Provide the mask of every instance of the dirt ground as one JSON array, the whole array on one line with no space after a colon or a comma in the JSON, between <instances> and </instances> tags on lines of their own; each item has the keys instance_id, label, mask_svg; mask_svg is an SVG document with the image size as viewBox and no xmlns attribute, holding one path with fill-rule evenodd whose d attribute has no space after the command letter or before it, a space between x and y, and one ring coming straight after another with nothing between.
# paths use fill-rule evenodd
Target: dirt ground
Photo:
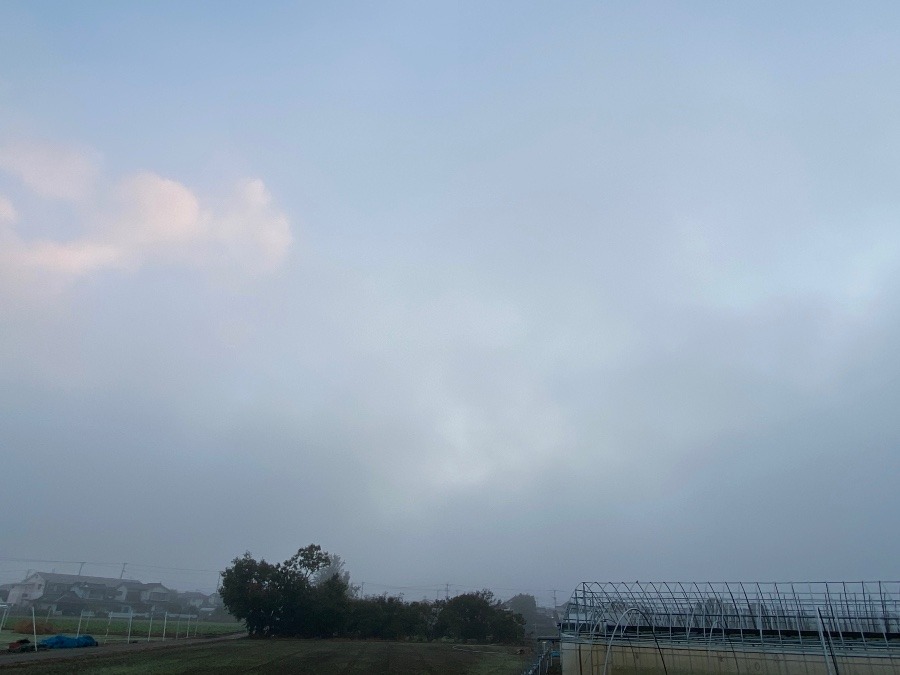
<instances>
[{"instance_id":1,"label":"dirt ground","mask_svg":"<svg viewBox=\"0 0 900 675\"><path fill-rule=\"evenodd\" d=\"M40 673L50 675L74 673L112 674L247 673L306 673L326 675L401 675L405 673L416 675L519 675L532 658L527 655L518 655L516 648L489 646L466 646L437 643L400 643L333 640L303 640L283 639L261 640L220 638L182 642L178 644L149 643L12 655L0 655L0 669L16 673Z\"/></svg>"}]
</instances>

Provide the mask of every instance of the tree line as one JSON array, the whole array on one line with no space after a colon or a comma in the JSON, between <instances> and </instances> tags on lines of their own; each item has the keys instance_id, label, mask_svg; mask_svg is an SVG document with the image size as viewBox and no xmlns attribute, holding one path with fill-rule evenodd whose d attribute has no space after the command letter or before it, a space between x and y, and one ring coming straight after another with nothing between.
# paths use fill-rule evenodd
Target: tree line
<instances>
[{"instance_id":1,"label":"tree line","mask_svg":"<svg viewBox=\"0 0 900 675\"><path fill-rule=\"evenodd\" d=\"M331 555L312 543L284 562L275 564L253 558L249 552L235 559L223 573L220 594L228 611L245 624L250 635L260 637L284 636L329 638L340 637L398 640L410 639L423 640L446 639L487 643L513 643L523 640L525 621L521 615L505 609L489 590L467 593L444 600L407 602L401 597L381 596L360 598L338 556Z\"/></svg>"}]
</instances>

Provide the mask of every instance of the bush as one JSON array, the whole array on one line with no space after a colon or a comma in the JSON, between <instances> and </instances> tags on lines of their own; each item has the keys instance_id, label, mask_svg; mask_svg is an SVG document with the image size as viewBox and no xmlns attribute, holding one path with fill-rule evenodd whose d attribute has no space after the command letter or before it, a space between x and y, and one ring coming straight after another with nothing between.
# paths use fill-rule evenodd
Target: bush
<instances>
[{"instance_id":1,"label":"bush","mask_svg":"<svg viewBox=\"0 0 900 675\"><path fill-rule=\"evenodd\" d=\"M484 590L459 595L443 603L435 627L436 634L457 640L468 642L514 643L522 640L524 636L524 620L521 615L505 610L500 602L495 599L491 591Z\"/></svg>"}]
</instances>

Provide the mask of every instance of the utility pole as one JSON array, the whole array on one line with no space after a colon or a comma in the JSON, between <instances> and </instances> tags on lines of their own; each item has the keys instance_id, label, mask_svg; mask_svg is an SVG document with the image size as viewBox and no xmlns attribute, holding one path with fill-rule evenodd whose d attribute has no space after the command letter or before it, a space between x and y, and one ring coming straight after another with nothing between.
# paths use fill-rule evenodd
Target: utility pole
<instances>
[{"instance_id":1,"label":"utility pole","mask_svg":"<svg viewBox=\"0 0 900 675\"><path fill-rule=\"evenodd\" d=\"M121 570L119 579L120 578L121 580L124 576L125 571L127 563L128 562L124 562Z\"/></svg>"},{"instance_id":2,"label":"utility pole","mask_svg":"<svg viewBox=\"0 0 900 675\"><path fill-rule=\"evenodd\" d=\"M83 568L86 563L85 562L81 562L79 567L78 576L81 576Z\"/></svg>"},{"instance_id":3,"label":"utility pole","mask_svg":"<svg viewBox=\"0 0 900 675\"><path fill-rule=\"evenodd\" d=\"M445 584L445 599L448 600L449 600L449 583Z\"/></svg>"}]
</instances>

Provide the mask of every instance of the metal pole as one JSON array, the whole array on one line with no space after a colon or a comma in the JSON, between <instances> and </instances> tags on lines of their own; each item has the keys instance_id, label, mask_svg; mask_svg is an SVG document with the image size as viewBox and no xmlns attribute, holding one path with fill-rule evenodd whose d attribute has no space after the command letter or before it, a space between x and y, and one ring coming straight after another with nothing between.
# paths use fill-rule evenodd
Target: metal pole
<instances>
[{"instance_id":1,"label":"metal pole","mask_svg":"<svg viewBox=\"0 0 900 675\"><path fill-rule=\"evenodd\" d=\"M777 581L773 583L778 605L778 615L776 623L776 627L778 631L778 636L780 649L784 652L784 646L781 632L782 624L785 618L785 612L780 593L778 589Z\"/></svg>"},{"instance_id":2,"label":"metal pole","mask_svg":"<svg viewBox=\"0 0 900 675\"><path fill-rule=\"evenodd\" d=\"M790 586L796 608L796 613L797 629L800 647L802 650L803 644L803 638L802 633L803 629L803 625L801 621L801 613L802 611L799 598L792 582Z\"/></svg>"},{"instance_id":3,"label":"metal pole","mask_svg":"<svg viewBox=\"0 0 900 675\"><path fill-rule=\"evenodd\" d=\"M744 632L743 621L738 608L734 595L728 582L725 582L725 587L728 592L732 602L732 608L735 613L734 618L739 622L739 632L742 649L744 642Z\"/></svg>"},{"instance_id":4,"label":"metal pole","mask_svg":"<svg viewBox=\"0 0 900 675\"><path fill-rule=\"evenodd\" d=\"M757 614L759 621L759 629L760 643L761 647L764 647L765 638L764 640L763 620L762 593L759 583L756 584L758 593L757 598Z\"/></svg>"},{"instance_id":5,"label":"metal pole","mask_svg":"<svg viewBox=\"0 0 900 675\"><path fill-rule=\"evenodd\" d=\"M82 610L79 617L78 628L77 627L76 638L80 636L80 632L84 611L85 610Z\"/></svg>"},{"instance_id":6,"label":"metal pole","mask_svg":"<svg viewBox=\"0 0 900 675\"><path fill-rule=\"evenodd\" d=\"M133 609L130 611L128 628L127 643L130 644L131 632L132 632L133 614L134 616Z\"/></svg>"},{"instance_id":7,"label":"metal pole","mask_svg":"<svg viewBox=\"0 0 900 675\"><path fill-rule=\"evenodd\" d=\"M829 674L839 675L836 660L832 650L831 655L831 661L829 661L829 651L826 645L823 621L820 608L816 608L818 618L819 634L827 670Z\"/></svg>"},{"instance_id":8,"label":"metal pole","mask_svg":"<svg viewBox=\"0 0 900 675\"><path fill-rule=\"evenodd\" d=\"M33 627L34 647L34 651L37 652L37 638L36 627L35 612L33 604L32 606L32 613Z\"/></svg>"},{"instance_id":9,"label":"metal pole","mask_svg":"<svg viewBox=\"0 0 900 675\"><path fill-rule=\"evenodd\" d=\"M834 626L838 632L842 648L845 648L845 645L841 629L839 620L835 615L834 605L831 599L828 583L826 581L825 587L826 597L826 601L830 618L830 625ZM829 638L831 637L829 632Z\"/></svg>"},{"instance_id":10,"label":"metal pole","mask_svg":"<svg viewBox=\"0 0 900 675\"><path fill-rule=\"evenodd\" d=\"M162 641L165 641L166 637L166 629L168 612L166 610L164 617L164 625L162 635Z\"/></svg>"},{"instance_id":11,"label":"metal pole","mask_svg":"<svg viewBox=\"0 0 900 675\"><path fill-rule=\"evenodd\" d=\"M880 622L885 641L886 648L888 649L888 653L890 653L890 644L888 640L887 634L889 630L887 612L881 580L878 583L879 595L882 612L882 621Z\"/></svg>"},{"instance_id":12,"label":"metal pole","mask_svg":"<svg viewBox=\"0 0 900 675\"><path fill-rule=\"evenodd\" d=\"M149 619L148 635L147 640L149 643L150 639L152 630L153 615L151 611L149 615Z\"/></svg>"}]
</instances>

